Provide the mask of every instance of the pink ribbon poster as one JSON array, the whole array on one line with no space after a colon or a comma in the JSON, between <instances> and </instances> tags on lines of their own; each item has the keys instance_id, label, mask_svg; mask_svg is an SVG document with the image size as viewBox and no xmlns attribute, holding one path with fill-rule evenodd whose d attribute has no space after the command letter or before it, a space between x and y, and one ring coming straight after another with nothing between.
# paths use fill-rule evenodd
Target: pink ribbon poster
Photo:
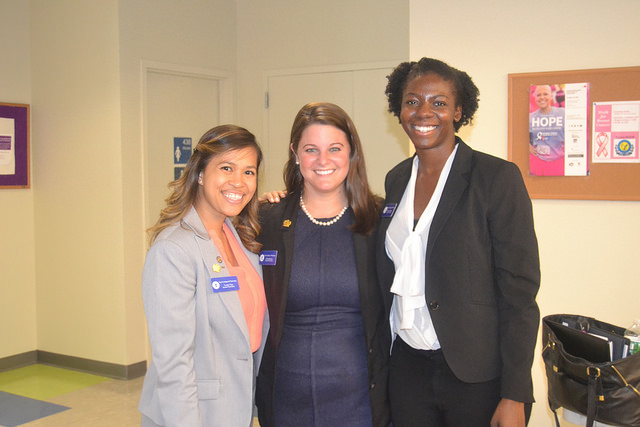
<instances>
[{"instance_id":1,"label":"pink ribbon poster","mask_svg":"<svg viewBox=\"0 0 640 427\"><path fill-rule=\"evenodd\" d=\"M593 126L592 161L599 163L640 163L640 157L638 151L638 145L640 130L640 101L620 101L616 102L593 102Z\"/></svg>"}]
</instances>

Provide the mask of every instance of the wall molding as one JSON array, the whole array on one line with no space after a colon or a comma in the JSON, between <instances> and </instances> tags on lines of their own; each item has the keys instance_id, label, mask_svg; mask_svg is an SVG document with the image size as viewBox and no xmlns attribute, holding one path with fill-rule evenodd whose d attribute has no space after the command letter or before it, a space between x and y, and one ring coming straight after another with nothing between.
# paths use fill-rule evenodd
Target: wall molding
<instances>
[{"instance_id":1,"label":"wall molding","mask_svg":"<svg viewBox=\"0 0 640 427\"><path fill-rule=\"evenodd\" d=\"M147 367L147 362L143 361L128 365L124 365L105 362L37 350L27 352L2 358L0 358L0 372L39 363L50 365L57 367L74 370L121 380L127 380L137 378L145 375Z\"/></svg>"},{"instance_id":2,"label":"wall molding","mask_svg":"<svg viewBox=\"0 0 640 427\"><path fill-rule=\"evenodd\" d=\"M0 358L0 372L21 367L26 366L37 363L37 350L27 352L18 354L6 357Z\"/></svg>"}]
</instances>

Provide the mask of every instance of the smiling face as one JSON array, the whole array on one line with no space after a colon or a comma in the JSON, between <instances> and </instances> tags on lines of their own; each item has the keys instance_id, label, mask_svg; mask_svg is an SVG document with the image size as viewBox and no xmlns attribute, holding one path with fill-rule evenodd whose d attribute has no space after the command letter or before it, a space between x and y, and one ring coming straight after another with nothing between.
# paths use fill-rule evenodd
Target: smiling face
<instances>
[{"instance_id":1,"label":"smiling face","mask_svg":"<svg viewBox=\"0 0 640 427\"><path fill-rule=\"evenodd\" d=\"M553 99L552 92L550 86L546 85L537 86L534 93L535 101L541 112L548 112L551 108Z\"/></svg>"},{"instance_id":2,"label":"smiling face","mask_svg":"<svg viewBox=\"0 0 640 427\"><path fill-rule=\"evenodd\" d=\"M231 150L211 158L209 162L199 176L198 182L199 186L195 204L196 210L205 224L211 223L222 224L226 217L232 217L238 215L249 202L255 193L257 185L257 179L258 155L255 149L250 147L239 149Z\"/></svg>"},{"instance_id":3,"label":"smiling face","mask_svg":"<svg viewBox=\"0 0 640 427\"><path fill-rule=\"evenodd\" d=\"M344 192L344 183L349 170L350 146L347 136L343 131L331 125L317 124L311 124L303 132L296 151L293 151L299 164L300 172L304 180L304 192L309 196L320 193Z\"/></svg>"},{"instance_id":4,"label":"smiling face","mask_svg":"<svg viewBox=\"0 0 640 427\"><path fill-rule=\"evenodd\" d=\"M424 74L420 75L408 82L403 92L400 119L403 128L413 143L417 151L431 149L444 149L450 152L455 144L455 133L454 122L461 120L461 106L456 104L456 97L453 84L434 73Z\"/></svg>"}]
</instances>

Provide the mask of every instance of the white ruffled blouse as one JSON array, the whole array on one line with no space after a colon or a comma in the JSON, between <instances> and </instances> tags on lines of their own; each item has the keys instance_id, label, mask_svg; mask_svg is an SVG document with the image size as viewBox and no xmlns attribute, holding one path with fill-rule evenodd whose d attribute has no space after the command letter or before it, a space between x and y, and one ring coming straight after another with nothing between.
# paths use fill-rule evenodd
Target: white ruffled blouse
<instances>
[{"instance_id":1,"label":"white ruffled blouse","mask_svg":"<svg viewBox=\"0 0 640 427\"><path fill-rule=\"evenodd\" d=\"M425 261L427 244L430 227L438 205L456 153L458 145L457 144L444 165L433 194L414 229L414 205L415 187L419 162L418 157L414 158L411 176L399 205L386 233L386 252L395 265L395 275L391 290L394 295L390 317L392 337L399 336L408 344L417 349L432 350L441 348L426 304L425 291Z\"/></svg>"}]
</instances>

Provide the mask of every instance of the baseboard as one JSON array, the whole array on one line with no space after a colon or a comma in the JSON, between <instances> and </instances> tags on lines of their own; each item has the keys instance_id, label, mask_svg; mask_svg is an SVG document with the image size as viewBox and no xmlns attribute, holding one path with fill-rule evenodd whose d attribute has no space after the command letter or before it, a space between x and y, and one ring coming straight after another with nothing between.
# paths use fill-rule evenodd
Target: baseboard
<instances>
[{"instance_id":1,"label":"baseboard","mask_svg":"<svg viewBox=\"0 0 640 427\"><path fill-rule=\"evenodd\" d=\"M26 366L33 364L37 362L37 350L31 351L6 357L0 358L0 372L21 367Z\"/></svg>"},{"instance_id":2,"label":"baseboard","mask_svg":"<svg viewBox=\"0 0 640 427\"><path fill-rule=\"evenodd\" d=\"M123 365L99 361L54 353L38 350L28 352L3 358L0 358L0 371L4 370L13 369L36 363L41 363L64 368L71 369L116 379L127 380L143 376L146 372L147 366L146 360L129 365Z\"/></svg>"}]
</instances>

